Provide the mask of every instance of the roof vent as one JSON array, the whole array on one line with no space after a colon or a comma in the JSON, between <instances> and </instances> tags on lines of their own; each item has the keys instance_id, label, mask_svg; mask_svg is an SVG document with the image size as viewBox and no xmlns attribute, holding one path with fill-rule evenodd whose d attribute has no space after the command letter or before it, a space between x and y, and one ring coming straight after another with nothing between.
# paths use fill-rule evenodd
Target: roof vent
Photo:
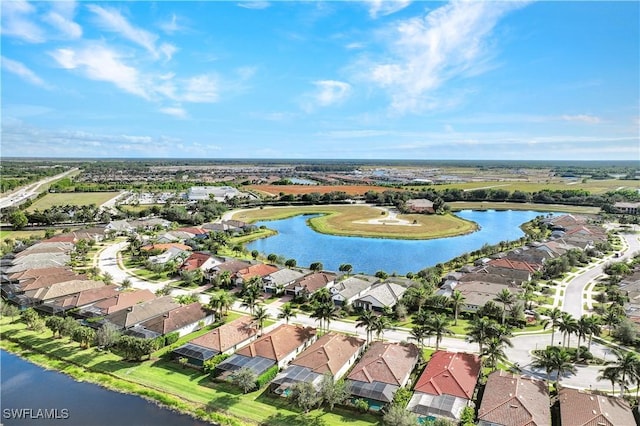
<instances>
[{"instance_id":1,"label":"roof vent","mask_svg":"<svg viewBox=\"0 0 640 426\"><path fill-rule=\"evenodd\" d=\"M510 407L513 408L519 408L519 406L517 405L511 404Z\"/></svg>"}]
</instances>

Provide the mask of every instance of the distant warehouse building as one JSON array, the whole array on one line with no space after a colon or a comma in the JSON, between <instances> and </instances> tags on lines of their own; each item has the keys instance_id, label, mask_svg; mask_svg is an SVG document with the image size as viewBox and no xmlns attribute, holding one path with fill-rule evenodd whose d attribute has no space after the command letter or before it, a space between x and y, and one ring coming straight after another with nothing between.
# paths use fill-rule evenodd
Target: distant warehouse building
<instances>
[{"instance_id":1,"label":"distant warehouse building","mask_svg":"<svg viewBox=\"0 0 640 426\"><path fill-rule=\"evenodd\" d=\"M640 202L615 202L614 206L618 212L626 214L633 214L635 215L640 213Z\"/></svg>"},{"instance_id":2,"label":"distant warehouse building","mask_svg":"<svg viewBox=\"0 0 640 426\"><path fill-rule=\"evenodd\" d=\"M235 188L228 186L200 186L196 187L191 187L187 194L187 199L191 201L208 200L212 198L220 202L233 198L246 195Z\"/></svg>"}]
</instances>

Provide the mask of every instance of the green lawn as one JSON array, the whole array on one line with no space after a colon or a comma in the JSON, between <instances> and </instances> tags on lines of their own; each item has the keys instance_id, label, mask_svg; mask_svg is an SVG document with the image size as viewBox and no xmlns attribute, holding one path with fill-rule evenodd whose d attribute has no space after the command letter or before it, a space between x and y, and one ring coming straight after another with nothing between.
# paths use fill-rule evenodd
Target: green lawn
<instances>
[{"instance_id":1,"label":"green lawn","mask_svg":"<svg viewBox=\"0 0 640 426\"><path fill-rule=\"evenodd\" d=\"M472 202L462 201L460 202L455 202L447 203L450 207L452 211L471 209L509 210L525 210L545 212L549 211L582 214L598 214L601 209L597 207L581 206L577 206L554 204L515 203L491 202Z\"/></svg>"},{"instance_id":2,"label":"green lawn","mask_svg":"<svg viewBox=\"0 0 640 426\"><path fill-rule=\"evenodd\" d=\"M77 193L50 193L34 202L27 210L29 211L40 210L44 210L57 205L76 205L78 206L95 204L97 207L120 194L117 192L99 192Z\"/></svg>"},{"instance_id":3,"label":"green lawn","mask_svg":"<svg viewBox=\"0 0 640 426\"><path fill-rule=\"evenodd\" d=\"M81 350L77 343L65 339L53 339L50 331L37 333L27 330L23 323L10 323L7 318L1 318L0 328L3 338L0 343L3 349L18 353L39 364L70 374L78 379L99 383L114 389L146 396L178 410L204 413L210 411L231 416L236 421L217 418L215 414L207 414L208 418L225 424L302 425L310 424L327 426L349 424L354 426L377 425L380 419L372 415L363 415L350 411L337 409L330 413L323 410L315 410L305 416L293 410L286 400L270 396L264 389L244 395L227 383L214 383L199 370L184 368L176 363L156 356L160 353L154 354L151 360L137 363L123 361L114 353L92 349ZM201 330L188 339L207 331Z\"/></svg>"}]
</instances>

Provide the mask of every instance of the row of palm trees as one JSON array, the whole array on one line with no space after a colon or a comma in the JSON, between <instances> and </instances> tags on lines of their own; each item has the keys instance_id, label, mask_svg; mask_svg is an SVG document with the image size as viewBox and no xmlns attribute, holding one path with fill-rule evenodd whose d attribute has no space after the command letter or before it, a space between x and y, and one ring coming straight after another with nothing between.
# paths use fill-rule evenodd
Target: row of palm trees
<instances>
[{"instance_id":1,"label":"row of palm trees","mask_svg":"<svg viewBox=\"0 0 640 426\"><path fill-rule=\"evenodd\" d=\"M625 391L629 389L629 385L636 384L636 400L638 397L638 393L640 389L640 356L634 351L614 350L617 359L601 370L598 380L610 380L612 387L612 393L615 393L615 386L617 383L620 387L620 395L623 396Z\"/></svg>"},{"instance_id":2,"label":"row of palm trees","mask_svg":"<svg viewBox=\"0 0 640 426\"><path fill-rule=\"evenodd\" d=\"M552 331L551 338L551 346L554 346L554 341L556 329L562 334L562 347L570 347L570 337L575 334L578 338L577 342L576 359L580 360L580 346L582 339L588 340L588 349L590 352L593 336L599 336L601 332L601 317L594 315L584 315L578 319L574 318L570 313L562 312L559 308L555 308L548 312L548 318L543 322L544 328L551 326Z\"/></svg>"}]
</instances>

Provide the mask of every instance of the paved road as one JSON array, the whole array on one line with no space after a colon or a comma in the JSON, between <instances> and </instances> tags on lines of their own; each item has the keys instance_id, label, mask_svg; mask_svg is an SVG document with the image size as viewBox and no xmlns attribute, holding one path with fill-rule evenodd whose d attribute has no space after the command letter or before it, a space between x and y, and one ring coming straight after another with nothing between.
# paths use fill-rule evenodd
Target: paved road
<instances>
[{"instance_id":1,"label":"paved road","mask_svg":"<svg viewBox=\"0 0 640 426\"><path fill-rule=\"evenodd\" d=\"M586 286L604 276L603 269L606 264L611 261L617 261L628 260L636 254L640 252L640 241L637 234L626 233L621 235L624 239L625 248L621 256L617 258L610 256L604 261L599 262L580 273L569 281L565 290L565 295L563 301L562 310L569 313L576 318L580 318L584 312L583 305L585 301L583 294Z\"/></svg>"},{"instance_id":2,"label":"paved road","mask_svg":"<svg viewBox=\"0 0 640 426\"><path fill-rule=\"evenodd\" d=\"M505 350L508 360L519 367L524 374L545 378L547 373L531 368L532 359L531 352L536 349L546 347L550 342L551 336L548 332L544 334L521 334L512 338L513 347ZM154 292L163 287L165 283L152 283L138 278L129 274L118 266L117 253L126 248L128 243L120 242L107 247L99 254L98 267L104 272L109 272L116 282L120 283L126 278L130 279L134 287L148 289ZM608 390L611 385L607 382L596 381L601 367L594 366L579 366L576 374L562 379L563 386L585 389L589 388L596 389ZM478 344L467 342L464 338L444 337L439 347L451 351L478 352ZM367 334L363 328L356 328L354 322L340 321L334 321L329 324L331 330L358 336L365 338ZM409 329L393 329L385 332L383 338L390 341L410 341ZM609 348L594 342L591 349L594 356L609 360L614 359ZM299 314L290 323L318 327L317 321L305 315ZM275 302L265 306L272 318L277 318L281 303ZM240 312L249 312L237 301L232 308ZM173 289L171 295L188 294L186 290ZM426 346L435 347L435 339L431 338L424 342ZM204 303L208 303L209 296L201 294L199 299ZM570 343L575 347L577 343L575 336ZM555 341L559 343L560 335L556 332Z\"/></svg>"},{"instance_id":3,"label":"paved road","mask_svg":"<svg viewBox=\"0 0 640 426\"><path fill-rule=\"evenodd\" d=\"M64 177L80 169L77 168L73 168L61 174L43 179L37 182L28 185L4 197L0 198L0 209L2 209L23 203L25 201L38 195L41 186Z\"/></svg>"}]
</instances>

